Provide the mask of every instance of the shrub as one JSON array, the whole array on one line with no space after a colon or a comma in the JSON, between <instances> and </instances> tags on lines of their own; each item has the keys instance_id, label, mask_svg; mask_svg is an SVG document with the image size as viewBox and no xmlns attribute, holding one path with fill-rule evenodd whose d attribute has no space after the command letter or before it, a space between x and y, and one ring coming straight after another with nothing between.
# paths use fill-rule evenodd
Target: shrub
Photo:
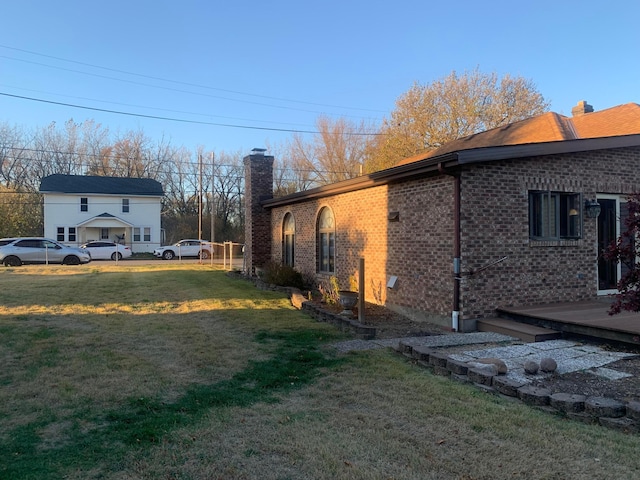
<instances>
[{"instance_id":1,"label":"shrub","mask_svg":"<svg viewBox=\"0 0 640 480\"><path fill-rule=\"evenodd\" d=\"M270 262L264 266L263 269L264 273L262 278L265 282L279 286L292 287L300 289L304 289L303 275L292 267L274 262Z\"/></svg>"},{"instance_id":2,"label":"shrub","mask_svg":"<svg viewBox=\"0 0 640 480\"><path fill-rule=\"evenodd\" d=\"M322 297L322 301L327 304L332 305L339 303L339 287L337 278L335 276L331 276L327 285L323 281L318 285L318 289Z\"/></svg>"}]
</instances>

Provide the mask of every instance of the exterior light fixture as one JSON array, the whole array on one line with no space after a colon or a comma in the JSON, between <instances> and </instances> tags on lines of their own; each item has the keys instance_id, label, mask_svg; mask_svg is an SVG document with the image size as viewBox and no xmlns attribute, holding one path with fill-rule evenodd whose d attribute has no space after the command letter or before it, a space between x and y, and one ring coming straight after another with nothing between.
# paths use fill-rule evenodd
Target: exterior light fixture
<instances>
[{"instance_id":1,"label":"exterior light fixture","mask_svg":"<svg viewBox=\"0 0 640 480\"><path fill-rule=\"evenodd\" d=\"M597 200L593 199L594 200L586 200L585 203L585 212L587 217L590 218L597 218L601 212L601 207Z\"/></svg>"}]
</instances>

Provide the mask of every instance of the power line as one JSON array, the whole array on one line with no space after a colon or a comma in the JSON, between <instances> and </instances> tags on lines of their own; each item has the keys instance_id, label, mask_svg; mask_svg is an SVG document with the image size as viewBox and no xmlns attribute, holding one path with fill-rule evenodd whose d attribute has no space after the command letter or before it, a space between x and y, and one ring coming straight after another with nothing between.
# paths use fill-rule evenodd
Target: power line
<instances>
[{"instance_id":1,"label":"power line","mask_svg":"<svg viewBox=\"0 0 640 480\"><path fill-rule=\"evenodd\" d=\"M263 120L258 120L243 118L230 117L205 113L192 112L170 109L140 105L130 104L119 102L115 102L85 97L80 97L60 94L38 90L31 89L27 89L10 85L0 84L0 86L14 89L43 94L89 101L123 106L176 113L184 114L202 117L212 117L223 118L233 120L237 120L255 122L260 122ZM286 122L268 121L272 124L293 125L291 122Z\"/></svg>"},{"instance_id":2,"label":"power line","mask_svg":"<svg viewBox=\"0 0 640 480\"><path fill-rule=\"evenodd\" d=\"M181 81L168 79L111 68L68 59L17 48L4 45L0 45L1 48L12 50L61 61L76 64L127 75L154 80L199 88L218 91L279 101L325 107L336 108L350 110L356 110L383 113L387 113L379 110L356 107L348 107L328 104L324 104L305 101L282 98L238 91L214 87ZM42 65L52 68L63 69L60 67L51 66L21 59L15 59L10 57L2 56L4 58ZM69 71L91 75L85 72L80 72L71 70ZM105 77L116 80L122 80L117 78Z\"/></svg>"},{"instance_id":3,"label":"power line","mask_svg":"<svg viewBox=\"0 0 640 480\"><path fill-rule=\"evenodd\" d=\"M174 118L127 112L85 106L35 98L10 94L5 92L0 92L0 95L20 99L75 108L135 117L183 123L196 124L214 126L229 128L237 128L255 130L294 133L319 134L323 132L308 130L289 129L266 127L261 127L242 125L227 124ZM351 132L347 133L339 133L336 135L359 136L379 136L384 134L377 133L370 133Z\"/></svg>"}]
</instances>

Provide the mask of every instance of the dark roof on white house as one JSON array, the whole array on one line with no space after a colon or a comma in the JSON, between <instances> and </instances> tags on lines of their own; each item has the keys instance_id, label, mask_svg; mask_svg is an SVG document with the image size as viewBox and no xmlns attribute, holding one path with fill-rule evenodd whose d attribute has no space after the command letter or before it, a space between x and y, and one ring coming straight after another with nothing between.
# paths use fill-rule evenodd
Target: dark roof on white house
<instances>
[{"instance_id":1,"label":"dark roof on white house","mask_svg":"<svg viewBox=\"0 0 640 480\"><path fill-rule=\"evenodd\" d=\"M162 186L158 181L147 178L137 178L71 175L54 174L44 177L41 181L39 192L44 193L94 194L121 195L162 196L164 195Z\"/></svg>"}]
</instances>

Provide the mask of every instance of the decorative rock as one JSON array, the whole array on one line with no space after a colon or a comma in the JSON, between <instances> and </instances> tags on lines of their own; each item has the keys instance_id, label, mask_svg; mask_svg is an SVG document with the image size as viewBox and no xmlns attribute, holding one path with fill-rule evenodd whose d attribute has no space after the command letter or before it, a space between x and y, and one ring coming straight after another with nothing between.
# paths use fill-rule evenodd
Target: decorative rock
<instances>
[{"instance_id":1,"label":"decorative rock","mask_svg":"<svg viewBox=\"0 0 640 480\"><path fill-rule=\"evenodd\" d=\"M626 410L625 404L616 400L604 397L589 397L585 402L585 412L595 417L606 417L617 418L625 416Z\"/></svg>"},{"instance_id":2,"label":"decorative rock","mask_svg":"<svg viewBox=\"0 0 640 480\"><path fill-rule=\"evenodd\" d=\"M486 371L491 372L495 375L499 374L498 373L498 368L496 365L476 362L468 362L467 365L469 369L473 369Z\"/></svg>"},{"instance_id":3,"label":"decorative rock","mask_svg":"<svg viewBox=\"0 0 640 480\"><path fill-rule=\"evenodd\" d=\"M554 359L549 357L546 357L541 359L540 364L540 370L547 373L552 373L556 371L557 367L557 363Z\"/></svg>"},{"instance_id":4,"label":"decorative rock","mask_svg":"<svg viewBox=\"0 0 640 480\"><path fill-rule=\"evenodd\" d=\"M493 377L497 375L497 368L493 365L489 365L488 368L478 369L480 368L470 368L467 373L468 378L474 383L480 385L491 386Z\"/></svg>"},{"instance_id":5,"label":"decorative rock","mask_svg":"<svg viewBox=\"0 0 640 480\"><path fill-rule=\"evenodd\" d=\"M531 385L526 385L518 389L518 397L525 403L530 405L539 406L544 406L549 404L551 393L551 391L545 388L538 387Z\"/></svg>"},{"instance_id":6,"label":"decorative rock","mask_svg":"<svg viewBox=\"0 0 640 480\"><path fill-rule=\"evenodd\" d=\"M517 380L504 377L495 377L493 380L493 386L495 390L504 395L511 397L518 397L518 389L522 387L528 383L526 382Z\"/></svg>"},{"instance_id":7,"label":"decorative rock","mask_svg":"<svg viewBox=\"0 0 640 480\"><path fill-rule=\"evenodd\" d=\"M529 360L524 363L524 369L525 373L534 375L538 373L539 365L534 361Z\"/></svg>"},{"instance_id":8,"label":"decorative rock","mask_svg":"<svg viewBox=\"0 0 640 480\"><path fill-rule=\"evenodd\" d=\"M506 374L508 370L506 363L502 360L497 358L481 358L475 361L478 363L485 364L492 364L496 366L498 371L498 374Z\"/></svg>"},{"instance_id":9,"label":"decorative rock","mask_svg":"<svg viewBox=\"0 0 640 480\"><path fill-rule=\"evenodd\" d=\"M561 393L556 393L550 396L550 405L560 411L566 413L579 413L584 411L585 407L585 401L587 397L585 395Z\"/></svg>"}]
</instances>

